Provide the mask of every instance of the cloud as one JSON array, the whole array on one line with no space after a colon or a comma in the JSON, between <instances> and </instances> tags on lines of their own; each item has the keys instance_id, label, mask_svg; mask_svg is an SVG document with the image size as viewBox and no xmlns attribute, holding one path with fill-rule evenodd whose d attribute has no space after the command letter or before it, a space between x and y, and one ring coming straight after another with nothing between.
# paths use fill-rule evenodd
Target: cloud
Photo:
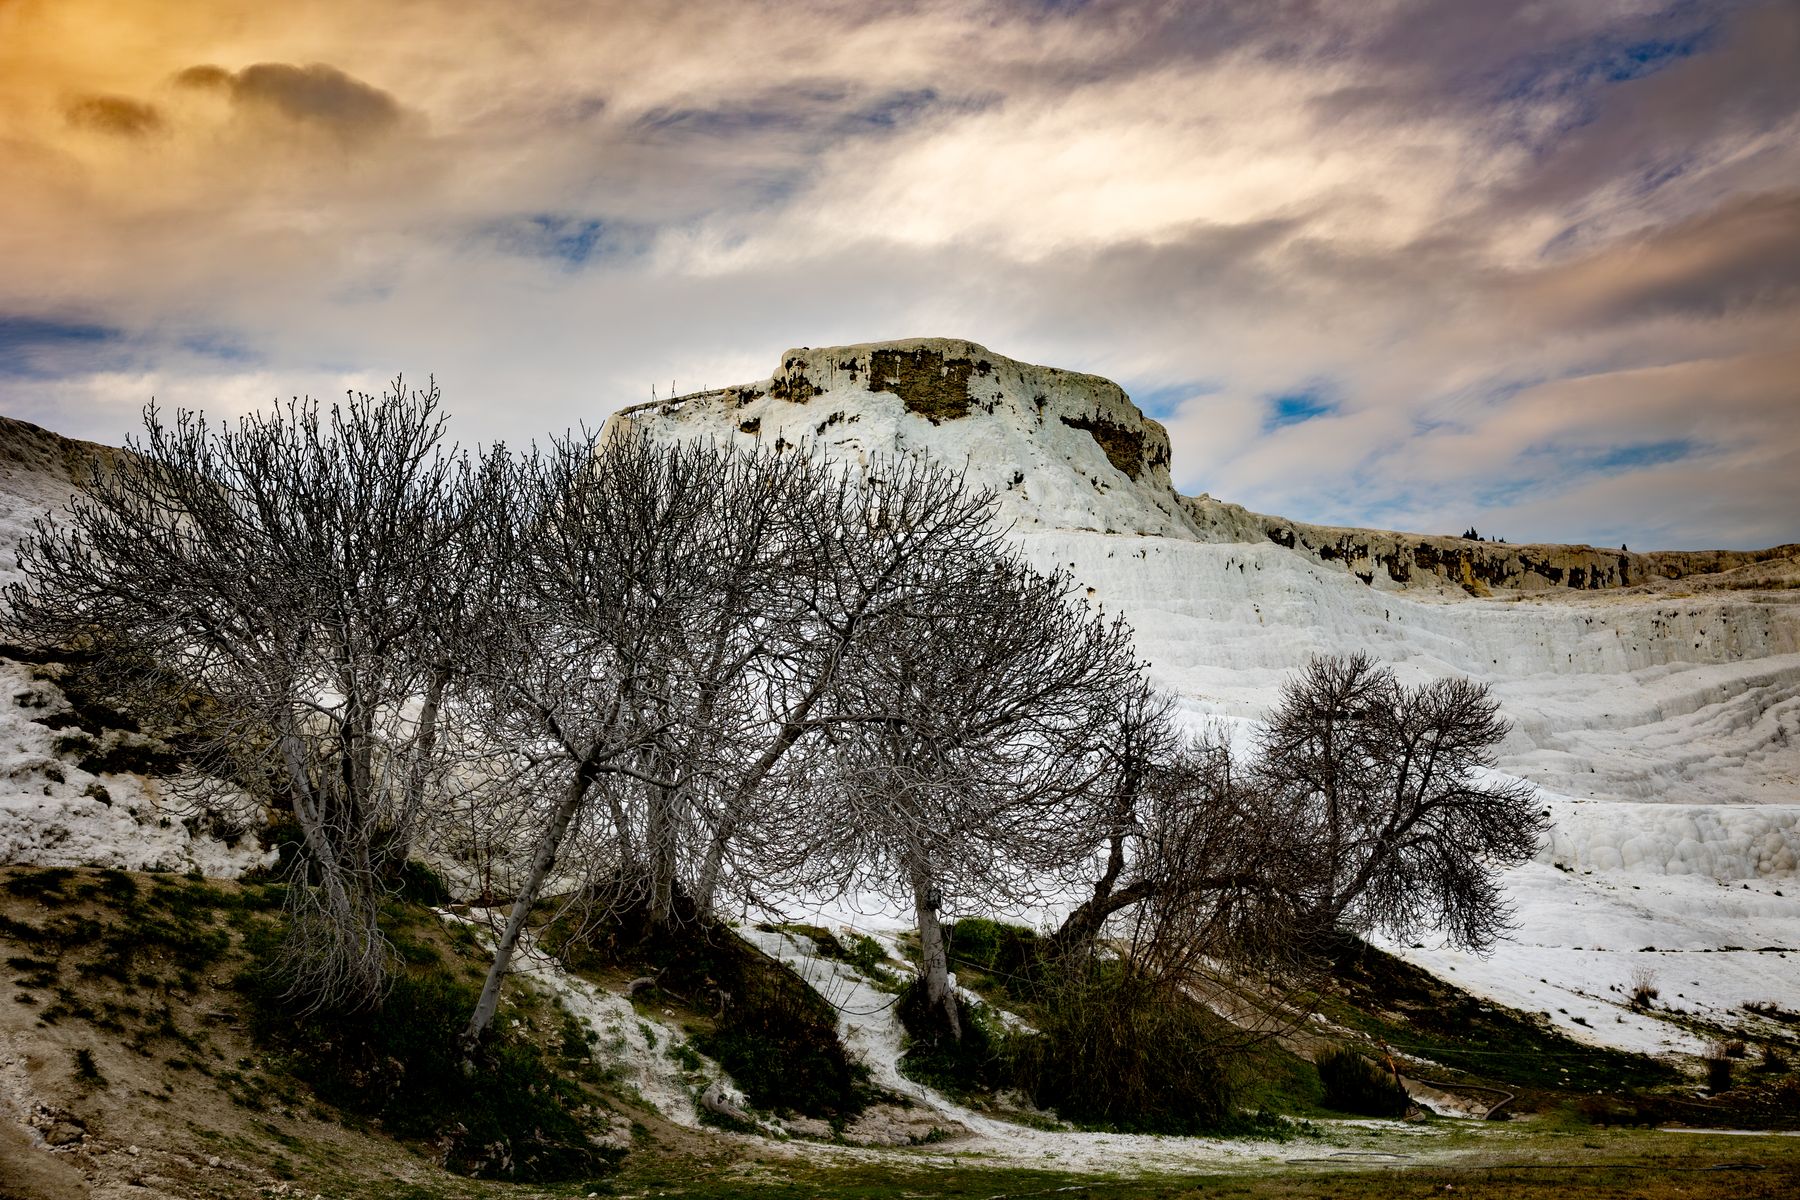
<instances>
[{"instance_id":1,"label":"cloud","mask_svg":"<svg viewBox=\"0 0 1800 1200\"><path fill-rule=\"evenodd\" d=\"M1620 238L1578 259L1523 277L1517 290L1517 302L1547 322L1613 323L1669 313L1716 318L1747 306L1784 307L1800 302L1800 191L1736 197L1716 209L1676 223Z\"/></svg>"},{"instance_id":2,"label":"cloud","mask_svg":"<svg viewBox=\"0 0 1800 1200\"><path fill-rule=\"evenodd\" d=\"M1167 417L1181 486L1301 518L1641 544L1800 539L1796 363L1782 354L1800 317L1800 79L1793 71L1800 17L1789 3L1625 0L1446 6L1415 0L1262 4L928 0L615 0L590 10L551 0L480 6L433 0L281 6L207 0L152 11L130 0L15 5L0 70L0 314L43 323L11 352L32 369L0 378L0 407L116 441L151 387L164 402L240 402L436 370L465 439L526 437L588 421L659 390L758 378L786 346L925 334L970 336L1007 355L1113 376ZM109 331L104 341L52 337L59 326Z\"/></svg>"},{"instance_id":3,"label":"cloud","mask_svg":"<svg viewBox=\"0 0 1800 1200\"><path fill-rule=\"evenodd\" d=\"M35 379L56 378L68 372L78 359L91 359L95 353L117 342L121 336L118 330L85 322L37 317L0 315L0 376L26 377Z\"/></svg>"},{"instance_id":4,"label":"cloud","mask_svg":"<svg viewBox=\"0 0 1800 1200\"><path fill-rule=\"evenodd\" d=\"M161 113L154 105L122 96L87 96L71 101L64 109L69 123L74 126L126 137L139 137L159 131L164 123Z\"/></svg>"},{"instance_id":5,"label":"cloud","mask_svg":"<svg viewBox=\"0 0 1800 1200\"><path fill-rule=\"evenodd\" d=\"M234 73L209 64L189 67L176 74L174 80L179 87L227 90L238 104L249 109L263 109L289 119L327 128L346 138L367 138L391 131L403 122L404 110L391 94L361 81L328 64L316 63L301 67L276 61L251 64Z\"/></svg>"}]
</instances>

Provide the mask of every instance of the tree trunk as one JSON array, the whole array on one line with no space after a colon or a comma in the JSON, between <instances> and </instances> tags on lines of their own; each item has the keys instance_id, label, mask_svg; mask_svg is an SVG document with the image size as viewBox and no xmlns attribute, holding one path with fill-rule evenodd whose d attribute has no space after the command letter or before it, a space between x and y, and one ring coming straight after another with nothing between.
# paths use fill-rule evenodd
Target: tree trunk
<instances>
[{"instance_id":1,"label":"tree trunk","mask_svg":"<svg viewBox=\"0 0 1800 1200\"><path fill-rule=\"evenodd\" d=\"M554 814L551 824L543 833L534 852L526 883L515 899L512 911L495 950L495 956L471 1019L461 1038L466 1067L496 1012L502 984L529 915L575 815L598 774L598 769L591 757L580 764Z\"/></svg>"},{"instance_id":2,"label":"tree trunk","mask_svg":"<svg viewBox=\"0 0 1800 1200\"><path fill-rule=\"evenodd\" d=\"M1097 885L1095 896L1072 911L1050 940L1059 950L1070 951L1087 947L1097 938L1108 917L1155 894L1155 886L1149 880L1139 880L1115 892L1109 884L1103 888Z\"/></svg>"},{"instance_id":3,"label":"tree trunk","mask_svg":"<svg viewBox=\"0 0 1800 1200\"><path fill-rule=\"evenodd\" d=\"M955 997L948 980L947 949L938 915L938 896L929 872L920 864L915 864L911 871L915 903L915 911L921 943L921 971L925 981L928 1004L942 1010L952 1035L957 1041L961 1039L960 1021Z\"/></svg>"},{"instance_id":4,"label":"tree trunk","mask_svg":"<svg viewBox=\"0 0 1800 1200\"><path fill-rule=\"evenodd\" d=\"M449 667L439 664L432 672L424 695L412 745L402 810L395 821L393 857L402 866L410 855L416 823L423 806L427 780L436 746L439 715L444 694L449 682Z\"/></svg>"},{"instance_id":5,"label":"tree trunk","mask_svg":"<svg viewBox=\"0 0 1800 1200\"><path fill-rule=\"evenodd\" d=\"M832 672L826 669L815 679L805 695L786 714L780 731L754 765L734 789L731 798L712 833L696 890L695 901L698 911L705 912L712 908L721 877L726 849L735 831L745 805L749 804L755 792L788 752L808 730L807 719L832 677Z\"/></svg>"},{"instance_id":6,"label":"tree trunk","mask_svg":"<svg viewBox=\"0 0 1800 1200\"><path fill-rule=\"evenodd\" d=\"M647 864L649 872L649 914L651 929L668 930L676 924L675 900L675 883L678 829L678 814L676 810L676 788L654 783L648 790L648 813L646 843Z\"/></svg>"}]
</instances>

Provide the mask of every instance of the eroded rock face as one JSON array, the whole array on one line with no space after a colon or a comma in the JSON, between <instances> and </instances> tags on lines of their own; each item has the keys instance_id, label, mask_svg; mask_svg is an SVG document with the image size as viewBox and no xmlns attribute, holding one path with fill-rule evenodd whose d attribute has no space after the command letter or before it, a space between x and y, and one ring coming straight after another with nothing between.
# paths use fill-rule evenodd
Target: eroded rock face
<instances>
[{"instance_id":1,"label":"eroded rock face","mask_svg":"<svg viewBox=\"0 0 1800 1200\"><path fill-rule=\"evenodd\" d=\"M788 350L767 382L685 396L625 410L614 416L611 427L639 426L659 436L709 436L784 449L806 445L826 454L866 463L881 455L925 456L966 471L970 482L999 492L1007 515L1023 524L1193 538L1196 534L1169 482L1170 449L1166 430L1139 410L1119 386L1100 377L1021 363L959 339L911 339L854 346Z\"/></svg>"},{"instance_id":2,"label":"eroded rock face","mask_svg":"<svg viewBox=\"0 0 1800 1200\"><path fill-rule=\"evenodd\" d=\"M1664 551L1641 553L1583 545L1495 543L1460 537L1314 525L1253 512L1203 496L1181 501L1205 540L1244 542L1268 541L1351 572L1365 583L1382 587L1441 586L1459 588L1473 595L1555 589L1592 590L1634 587L1707 575L1718 586L1735 586L1731 575L1762 564L1773 570L1742 578L1742 586L1783 586L1776 576L1784 566L1800 577L1800 544L1755 551Z\"/></svg>"},{"instance_id":3,"label":"eroded rock face","mask_svg":"<svg viewBox=\"0 0 1800 1200\"><path fill-rule=\"evenodd\" d=\"M918 347L911 350L872 350L869 355L868 386L872 392L891 391L900 397L907 411L924 417L933 424L967 417L971 406L970 376L978 371L984 377L992 373L992 363L984 358L976 362L966 358L950 358L930 347Z\"/></svg>"}]
</instances>

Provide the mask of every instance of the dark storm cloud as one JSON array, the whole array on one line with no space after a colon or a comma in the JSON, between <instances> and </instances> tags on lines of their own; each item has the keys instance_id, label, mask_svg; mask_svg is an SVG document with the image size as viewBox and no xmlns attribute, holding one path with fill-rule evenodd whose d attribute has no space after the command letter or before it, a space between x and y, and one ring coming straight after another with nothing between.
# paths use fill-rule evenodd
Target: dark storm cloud
<instances>
[{"instance_id":1,"label":"dark storm cloud","mask_svg":"<svg viewBox=\"0 0 1800 1200\"><path fill-rule=\"evenodd\" d=\"M158 131L164 124L162 115L154 105L124 96L98 95L83 97L70 102L64 109L70 125L128 137L139 137Z\"/></svg>"},{"instance_id":2,"label":"dark storm cloud","mask_svg":"<svg viewBox=\"0 0 1800 1200\"><path fill-rule=\"evenodd\" d=\"M292 120L328 128L346 137L359 138L387 132L401 123L405 111L390 93L361 81L331 65L318 63L301 66L275 62L255 63L234 73L209 64L187 68L175 76L175 82L184 87L227 90L238 104L276 112Z\"/></svg>"}]
</instances>

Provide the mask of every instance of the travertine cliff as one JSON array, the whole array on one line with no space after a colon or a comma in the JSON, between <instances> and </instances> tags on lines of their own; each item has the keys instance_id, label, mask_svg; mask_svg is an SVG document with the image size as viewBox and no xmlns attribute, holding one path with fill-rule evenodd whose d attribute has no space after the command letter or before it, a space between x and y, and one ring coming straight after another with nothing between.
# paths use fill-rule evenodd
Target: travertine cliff
<instances>
[{"instance_id":1,"label":"travertine cliff","mask_svg":"<svg viewBox=\"0 0 1800 1200\"><path fill-rule=\"evenodd\" d=\"M743 445L808 446L816 452L859 464L893 455L929 457L966 473L969 483L999 492L1006 515L1020 525L1193 538L1197 535L1169 481L1170 443L1163 427L1144 416L1117 385L1099 377L1015 362L974 343L955 339L913 339L853 346L788 350L770 380L625 409L608 426L638 425L661 437L726 437Z\"/></svg>"},{"instance_id":2,"label":"travertine cliff","mask_svg":"<svg viewBox=\"0 0 1800 1200\"><path fill-rule=\"evenodd\" d=\"M1318 526L1260 514L1209 497L1180 497L1170 484L1170 444L1163 426L1143 414L1118 385L1095 376L1018 362L959 339L913 339L840 347L789 349L768 380L630 408L616 415L612 426L637 425L661 436L709 436L782 447L806 445L821 453L865 463L882 454L923 455L966 470L970 482L995 489L1007 516L1022 529L1051 528L1156 536L1207 542L1270 542L1383 589L1434 589L1471 593L1609 589L1725 572L1741 572L1720 586L1785 586L1800 578L1800 545L1760 551L1632 552L1575 545L1513 545L1436 535ZM1768 565L1763 572L1740 573L1754 563Z\"/></svg>"}]
</instances>

